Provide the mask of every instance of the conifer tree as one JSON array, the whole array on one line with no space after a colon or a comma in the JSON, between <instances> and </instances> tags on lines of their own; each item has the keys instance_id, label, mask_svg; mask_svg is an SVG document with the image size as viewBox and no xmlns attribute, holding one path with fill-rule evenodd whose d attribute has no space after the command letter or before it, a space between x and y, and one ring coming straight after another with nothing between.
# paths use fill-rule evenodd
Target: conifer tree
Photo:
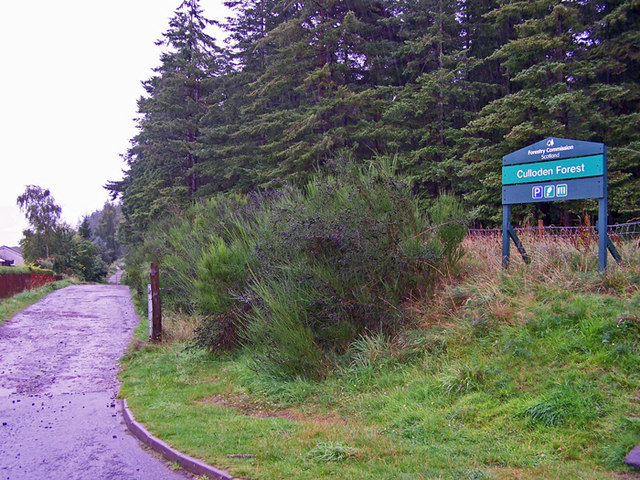
<instances>
[{"instance_id":1,"label":"conifer tree","mask_svg":"<svg viewBox=\"0 0 640 480\"><path fill-rule=\"evenodd\" d=\"M200 156L200 122L207 109L206 100L215 77L221 71L222 53L205 29L214 22L205 18L197 0L183 0L170 21L169 28L156 43L167 48L160 58L161 65L154 70L155 75L143 83L147 94L138 101L140 117L138 121L139 131L125 157L130 169L122 182L110 182L107 187L115 196L122 195L125 221L125 231L138 235L146 229L151 219L158 215L163 215L172 209L180 208L195 198L200 187L208 180L200 175L200 165L203 160Z\"/></svg>"},{"instance_id":2,"label":"conifer tree","mask_svg":"<svg viewBox=\"0 0 640 480\"><path fill-rule=\"evenodd\" d=\"M609 35L617 36L608 25L607 18L613 20L616 10L611 2L596 5L591 2L563 2L556 0L525 2L517 0L503 0L490 15L508 34L509 40L487 58L498 61L505 76L505 94L488 104L466 130L471 135L470 148L465 158L468 163L464 173L470 201L481 206L483 216L497 220L500 210L500 169L502 156L548 136L554 136L601 142L614 146L621 138L614 138L612 125L633 121L634 115L626 119L620 115L637 105L636 85L630 90L623 80L627 66L615 68L623 64L610 53L618 51ZM624 182L635 175L632 166L619 161L616 150L611 151L610 175L615 182ZM542 204L529 209L541 210L547 221L556 222L567 220L567 204ZM632 35L633 27L625 21L618 25L624 36ZM618 200L610 204L613 211L623 211ZM627 147L635 134L627 135L623 144ZM626 44L622 51L628 52Z\"/></svg>"}]
</instances>

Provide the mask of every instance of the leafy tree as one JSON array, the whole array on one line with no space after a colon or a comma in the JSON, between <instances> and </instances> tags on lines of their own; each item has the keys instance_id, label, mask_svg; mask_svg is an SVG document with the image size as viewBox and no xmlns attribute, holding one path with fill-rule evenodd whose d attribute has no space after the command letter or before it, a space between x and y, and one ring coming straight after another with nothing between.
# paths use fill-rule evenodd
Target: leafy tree
<instances>
[{"instance_id":1,"label":"leafy tree","mask_svg":"<svg viewBox=\"0 0 640 480\"><path fill-rule=\"evenodd\" d=\"M30 224L32 228L23 232L26 238L31 240L29 252L32 257L41 256L49 257L51 244L54 236L56 227L61 214L61 208L55 202L48 189L43 189L39 186L33 185L28 185L23 194L17 197L17 204Z\"/></svg>"},{"instance_id":2,"label":"leafy tree","mask_svg":"<svg viewBox=\"0 0 640 480\"><path fill-rule=\"evenodd\" d=\"M77 234L73 239L71 244L72 258L70 264L72 272L84 281L95 282L101 281L107 273L107 268L101 257L100 248L90 240L82 237Z\"/></svg>"}]
</instances>

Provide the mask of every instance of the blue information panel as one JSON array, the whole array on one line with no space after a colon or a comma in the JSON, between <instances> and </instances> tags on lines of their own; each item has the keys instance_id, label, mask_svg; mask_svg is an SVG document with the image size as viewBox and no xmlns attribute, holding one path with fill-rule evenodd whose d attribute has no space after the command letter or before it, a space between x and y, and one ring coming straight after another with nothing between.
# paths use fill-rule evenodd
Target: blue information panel
<instances>
[{"instance_id":1,"label":"blue information panel","mask_svg":"<svg viewBox=\"0 0 640 480\"><path fill-rule=\"evenodd\" d=\"M567 200L576 200L592 198L603 198L604 194L604 184L603 177L596 177L592 178L564 180L555 182L551 182L511 185L504 185L502 188L502 202L504 205Z\"/></svg>"},{"instance_id":2,"label":"blue information panel","mask_svg":"<svg viewBox=\"0 0 640 480\"><path fill-rule=\"evenodd\" d=\"M503 157L503 166L564 159L585 156L604 154L605 150L605 145L601 143L590 142L561 138L551 137L518 150Z\"/></svg>"},{"instance_id":3,"label":"blue information panel","mask_svg":"<svg viewBox=\"0 0 640 480\"><path fill-rule=\"evenodd\" d=\"M546 162L531 163L508 166L503 166L502 171L502 185L552 181L557 180L576 178L582 178L600 176L604 174L604 155L593 155L595 156L580 157L556 161Z\"/></svg>"}]
</instances>

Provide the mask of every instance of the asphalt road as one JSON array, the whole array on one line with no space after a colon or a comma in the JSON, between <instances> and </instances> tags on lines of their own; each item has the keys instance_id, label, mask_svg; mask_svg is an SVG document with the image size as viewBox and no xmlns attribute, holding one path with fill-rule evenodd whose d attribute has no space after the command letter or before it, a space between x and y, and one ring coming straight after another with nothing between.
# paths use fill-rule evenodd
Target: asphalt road
<instances>
[{"instance_id":1,"label":"asphalt road","mask_svg":"<svg viewBox=\"0 0 640 480\"><path fill-rule=\"evenodd\" d=\"M25 480L29 479L76 480L183 480L190 477L183 473L172 470L128 433L122 419L119 402L115 400L119 386L117 379L118 360L125 351L138 320L133 308L128 287L108 285L81 285L58 290L22 312L0 327L0 480Z\"/></svg>"}]
</instances>

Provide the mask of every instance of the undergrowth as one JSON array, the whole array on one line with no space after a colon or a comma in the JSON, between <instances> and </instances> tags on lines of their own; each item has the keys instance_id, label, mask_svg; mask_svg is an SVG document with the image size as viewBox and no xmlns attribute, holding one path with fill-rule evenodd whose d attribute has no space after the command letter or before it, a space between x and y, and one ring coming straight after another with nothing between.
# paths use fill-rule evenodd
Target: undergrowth
<instances>
[{"instance_id":1,"label":"undergrowth","mask_svg":"<svg viewBox=\"0 0 640 480\"><path fill-rule=\"evenodd\" d=\"M460 244L466 232L465 215L458 200L446 194L430 203L426 211L406 180L397 175L392 162L382 162L364 167L347 162L336 166L333 172L320 174L303 188L288 185L277 191L240 197L216 197L168 221L151 234L144 249L129 255L129 277L138 291L142 290L142 275L137 273L147 260L159 261L162 269L163 300L171 309L192 314L200 319L195 339L195 346L218 352L241 347L253 356L252 367L257 374L269 376L322 378L352 360L348 356L352 343L362 337L380 334L392 336L405 329L413 318L401 306L408 298L420 298L431 293L439 280L454 270L463 253Z\"/></svg>"},{"instance_id":2,"label":"undergrowth","mask_svg":"<svg viewBox=\"0 0 640 480\"><path fill-rule=\"evenodd\" d=\"M255 374L252 352L238 351L216 356L189 347L184 341L138 350L127 359L122 392L136 413L152 430L181 449L231 471L234 476L256 479L296 478L397 479L538 479L561 478L605 479L636 478L622 458L640 441L640 378L637 367L640 361L640 296L639 289L640 253L632 243L618 245L623 257L621 264L611 263L606 274L598 275L596 246L579 246L553 238L524 240L534 262L528 266L515 257L508 271L501 268L499 239L465 239L460 272L440 281L430 296L403 302L401 307L421 320L415 327L392 333L372 332L359 336L344 353L349 360L323 379ZM228 456L235 454L251 454L251 459Z\"/></svg>"}]
</instances>

